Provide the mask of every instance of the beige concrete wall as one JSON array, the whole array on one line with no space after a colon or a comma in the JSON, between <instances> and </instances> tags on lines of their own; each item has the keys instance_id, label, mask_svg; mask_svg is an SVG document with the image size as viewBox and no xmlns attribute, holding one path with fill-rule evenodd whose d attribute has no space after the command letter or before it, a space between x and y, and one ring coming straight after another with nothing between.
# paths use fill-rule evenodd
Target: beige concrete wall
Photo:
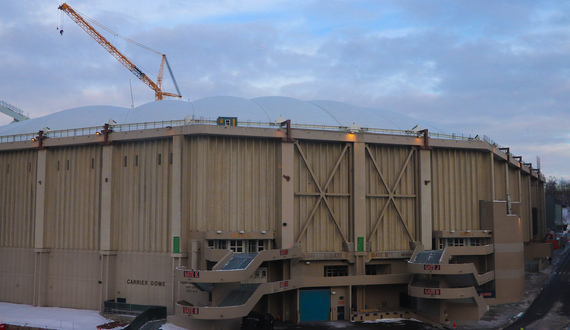
<instances>
[{"instance_id":1,"label":"beige concrete wall","mask_svg":"<svg viewBox=\"0 0 570 330\"><path fill-rule=\"evenodd\" d=\"M277 215L276 201L278 185L277 176L278 170L277 166L280 155L279 141L262 139L219 137L213 136L197 136L186 139L183 152L183 176L182 205L183 231L248 231L275 230Z\"/></svg>"},{"instance_id":2,"label":"beige concrete wall","mask_svg":"<svg viewBox=\"0 0 570 330\"><path fill-rule=\"evenodd\" d=\"M116 257L114 288L115 298L126 298L126 303L139 304L149 304L167 306L170 312L172 312L173 303L172 276L172 260L168 254L156 253L118 253Z\"/></svg>"},{"instance_id":3,"label":"beige concrete wall","mask_svg":"<svg viewBox=\"0 0 570 330\"><path fill-rule=\"evenodd\" d=\"M13 248L0 248L0 301L31 305L33 303L34 281L34 261L35 255L33 249Z\"/></svg>"},{"instance_id":4,"label":"beige concrete wall","mask_svg":"<svg viewBox=\"0 0 570 330\"><path fill-rule=\"evenodd\" d=\"M34 229L35 207L36 181L36 173L37 151L33 150L2 152L0 154L0 247L31 248L34 246Z\"/></svg>"},{"instance_id":5,"label":"beige concrete wall","mask_svg":"<svg viewBox=\"0 0 570 330\"><path fill-rule=\"evenodd\" d=\"M420 240L419 226L418 195L418 170L419 155L417 149L406 146L398 146L376 145L368 144L367 149L367 157L365 167L367 188L366 186L367 202L366 206L367 222L367 235L372 251L390 251L409 250L411 241Z\"/></svg>"},{"instance_id":6,"label":"beige concrete wall","mask_svg":"<svg viewBox=\"0 0 570 330\"><path fill-rule=\"evenodd\" d=\"M304 141L296 144L294 177L295 181L295 214L294 235L296 242L300 243L305 252L326 252L343 251L343 243L352 241L351 235L350 196L351 192L350 179L350 145L342 143L324 143Z\"/></svg>"},{"instance_id":7,"label":"beige concrete wall","mask_svg":"<svg viewBox=\"0 0 570 330\"><path fill-rule=\"evenodd\" d=\"M101 167L100 162L100 148L96 146L80 146L76 147L57 148L48 150L47 155L45 191L46 196L44 225L45 235L45 247L57 249L70 249L95 250L99 248L100 184Z\"/></svg>"},{"instance_id":8,"label":"beige concrete wall","mask_svg":"<svg viewBox=\"0 0 570 330\"><path fill-rule=\"evenodd\" d=\"M433 219L433 230L479 230L479 200L485 200L492 199L491 192L491 181L488 179L492 172L488 160L489 154L478 150L450 149L432 149Z\"/></svg>"},{"instance_id":9,"label":"beige concrete wall","mask_svg":"<svg viewBox=\"0 0 570 330\"><path fill-rule=\"evenodd\" d=\"M112 236L111 249L120 251L159 252L169 252L171 248L170 229L170 200L171 195L170 187L172 139L161 139L159 140L146 140L117 144L113 146L112 217Z\"/></svg>"},{"instance_id":10,"label":"beige concrete wall","mask_svg":"<svg viewBox=\"0 0 570 330\"><path fill-rule=\"evenodd\" d=\"M52 249L49 255L49 268L47 272L47 277L46 299L45 306L64 307L97 310L101 307L100 286L99 282L101 272L98 251L56 250Z\"/></svg>"}]
</instances>

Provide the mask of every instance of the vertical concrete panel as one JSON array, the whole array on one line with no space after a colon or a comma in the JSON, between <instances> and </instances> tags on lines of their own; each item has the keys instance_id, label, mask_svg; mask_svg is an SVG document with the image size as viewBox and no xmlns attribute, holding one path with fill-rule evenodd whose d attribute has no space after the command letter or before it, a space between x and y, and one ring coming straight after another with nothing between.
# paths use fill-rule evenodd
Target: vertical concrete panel
<instances>
[{"instance_id":1,"label":"vertical concrete panel","mask_svg":"<svg viewBox=\"0 0 570 330\"><path fill-rule=\"evenodd\" d=\"M494 159L494 185L495 191L494 200L498 200L507 201L507 182L508 178L506 175L507 170L506 169L506 163L504 160Z\"/></svg>"},{"instance_id":2,"label":"vertical concrete panel","mask_svg":"<svg viewBox=\"0 0 570 330\"><path fill-rule=\"evenodd\" d=\"M34 151L20 151L0 153L0 206L0 247L30 248L34 246L35 194L37 185L36 178L37 153L34 149Z\"/></svg>"},{"instance_id":3,"label":"vertical concrete panel","mask_svg":"<svg viewBox=\"0 0 570 330\"><path fill-rule=\"evenodd\" d=\"M4 302L33 305L34 273L34 266L35 254L32 248L0 248L0 299Z\"/></svg>"},{"instance_id":4,"label":"vertical concrete panel","mask_svg":"<svg viewBox=\"0 0 570 330\"><path fill-rule=\"evenodd\" d=\"M489 176L484 155L480 151L445 149L434 149L432 159L433 166L432 170L433 176L433 216L434 230L472 230L479 229L479 212L478 201L484 199L489 199L490 188L486 182Z\"/></svg>"},{"instance_id":5,"label":"vertical concrete panel","mask_svg":"<svg viewBox=\"0 0 570 330\"><path fill-rule=\"evenodd\" d=\"M53 148L48 150L47 155L46 194L46 222L50 224L50 230L46 233L50 236L51 247L61 249L99 249L99 236L100 170L99 166L100 152L100 146L79 146L71 148Z\"/></svg>"},{"instance_id":6,"label":"vertical concrete panel","mask_svg":"<svg viewBox=\"0 0 570 330\"><path fill-rule=\"evenodd\" d=\"M274 230L277 216L276 202L278 185L276 182L278 170L279 148L277 140L273 140L208 136L204 137L195 136L185 140L184 153L184 162L191 165L188 171L184 171L183 204L186 206L182 214L188 214L187 220L190 230L206 231L211 230L238 231L265 230L269 231Z\"/></svg>"},{"instance_id":7,"label":"vertical concrete panel","mask_svg":"<svg viewBox=\"0 0 570 330\"><path fill-rule=\"evenodd\" d=\"M119 251L157 252L169 252L171 234L170 230L171 194L170 188L171 180L171 165L172 139L162 139L160 140L141 141L118 144L114 145L113 166L113 220L114 231L122 233L120 237L114 237Z\"/></svg>"},{"instance_id":8,"label":"vertical concrete panel","mask_svg":"<svg viewBox=\"0 0 570 330\"><path fill-rule=\"evenodd\" d=\"M49 256L49 265L47 296L46 306L53 306L97 310L100 308L100 288L101 284L98 283L101 271L98 251L52 250Z\"/></svg>"}]
</instances>

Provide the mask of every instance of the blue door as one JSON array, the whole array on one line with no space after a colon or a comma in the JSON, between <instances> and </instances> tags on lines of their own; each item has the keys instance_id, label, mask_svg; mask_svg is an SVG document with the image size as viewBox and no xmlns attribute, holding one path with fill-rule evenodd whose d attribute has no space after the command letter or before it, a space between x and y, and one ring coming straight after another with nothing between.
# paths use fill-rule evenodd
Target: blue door
<instances>
[{"instance_id":1,"label":"blue door","mask_svg":"<svg viewBox=\"0 0 570 330\"><path fill-rule=\"evenodd\" d=\"M330 321L330 290L301 290L299 300L300 322L317 321Z\"/></svg>"}]
</instances>

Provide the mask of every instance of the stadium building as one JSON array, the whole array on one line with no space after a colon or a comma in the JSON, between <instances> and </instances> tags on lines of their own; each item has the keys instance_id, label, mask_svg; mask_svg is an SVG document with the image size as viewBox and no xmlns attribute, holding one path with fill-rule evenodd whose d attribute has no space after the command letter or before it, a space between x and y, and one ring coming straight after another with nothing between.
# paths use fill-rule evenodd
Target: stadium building
<instances>
[{"instance_id":1,"label":"stadium building","mask_svg":"<svg viewBox=\"0 0 570 330\"><path fill-rule=\"evenodd\" d=\"M486 137L446 135L428 124L388 111L364 109L330 101L304 101L280 97L266 97L249 100L233 97L210 97L191 102L157 101L133 109L105 106L77 108L0 127L0 300L13 303L104 310L108 312L145 305L166 306L172 323L194 329L233 328L253 309L293 323L320 320L349 320L358 321L419 315L438 321L481 318L488 305L519 301L524 293L524 259L548 256L548 245L533 242L545 236L544 178L536 169Z\"/></svg>"}]
</instances>

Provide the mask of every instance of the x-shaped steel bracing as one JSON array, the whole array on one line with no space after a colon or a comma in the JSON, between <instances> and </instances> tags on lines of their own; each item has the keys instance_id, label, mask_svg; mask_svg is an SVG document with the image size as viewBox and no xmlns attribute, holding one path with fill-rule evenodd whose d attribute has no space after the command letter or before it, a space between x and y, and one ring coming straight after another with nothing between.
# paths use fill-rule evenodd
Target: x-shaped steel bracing
<instances>
[{"instance_id":1,"label":"x-shaped steel bracing","mask_svg":"<svg viewBox=\"0 0 570 330\"><path fill-rule=\"evenodd\" d=\"M411 149L406 160L403 165L398 177L392 188L390 188L381 171L368 146L366 146L367 152L376 170L380 177L383 184L388 192L388 196L388 200L384 206L375 224L368 237L368 241L370 241L371 237L376 233L380 224L384 218L389 206L391 201L395 209L399 216L400 220L406 231L411 241L415 241L408 227L405 222L401 212L396 203L395 197L400 197L395 194L397 186L400 182L407 167L415 151L414 149Z\"/></svg>"},{"instance_id":2,"label":"x-shaped steel bracing","mask_svg":"<svg viewBox=\"0 0 570 330\"><path fill-rule=\"evenodd\" d=\"M327 190L343 159L350 146L349 144L345 145L332 171L329 176L327 181L323 187L321 187L320 183L309 164L303 151L298 143L295 143L298 151L310 174L318 190L317 194L319 197L312 210L301 231L296 243L300 243L307 230L308 226L313 220L316 212L321 202L324 202L328 209L336 226L342 237L343 242L347 242L347 238L340 225L339 221L332 208L327 198ZM336 196L349 197L349 194L333 194Z\"/></svg>"}]
</instances>

